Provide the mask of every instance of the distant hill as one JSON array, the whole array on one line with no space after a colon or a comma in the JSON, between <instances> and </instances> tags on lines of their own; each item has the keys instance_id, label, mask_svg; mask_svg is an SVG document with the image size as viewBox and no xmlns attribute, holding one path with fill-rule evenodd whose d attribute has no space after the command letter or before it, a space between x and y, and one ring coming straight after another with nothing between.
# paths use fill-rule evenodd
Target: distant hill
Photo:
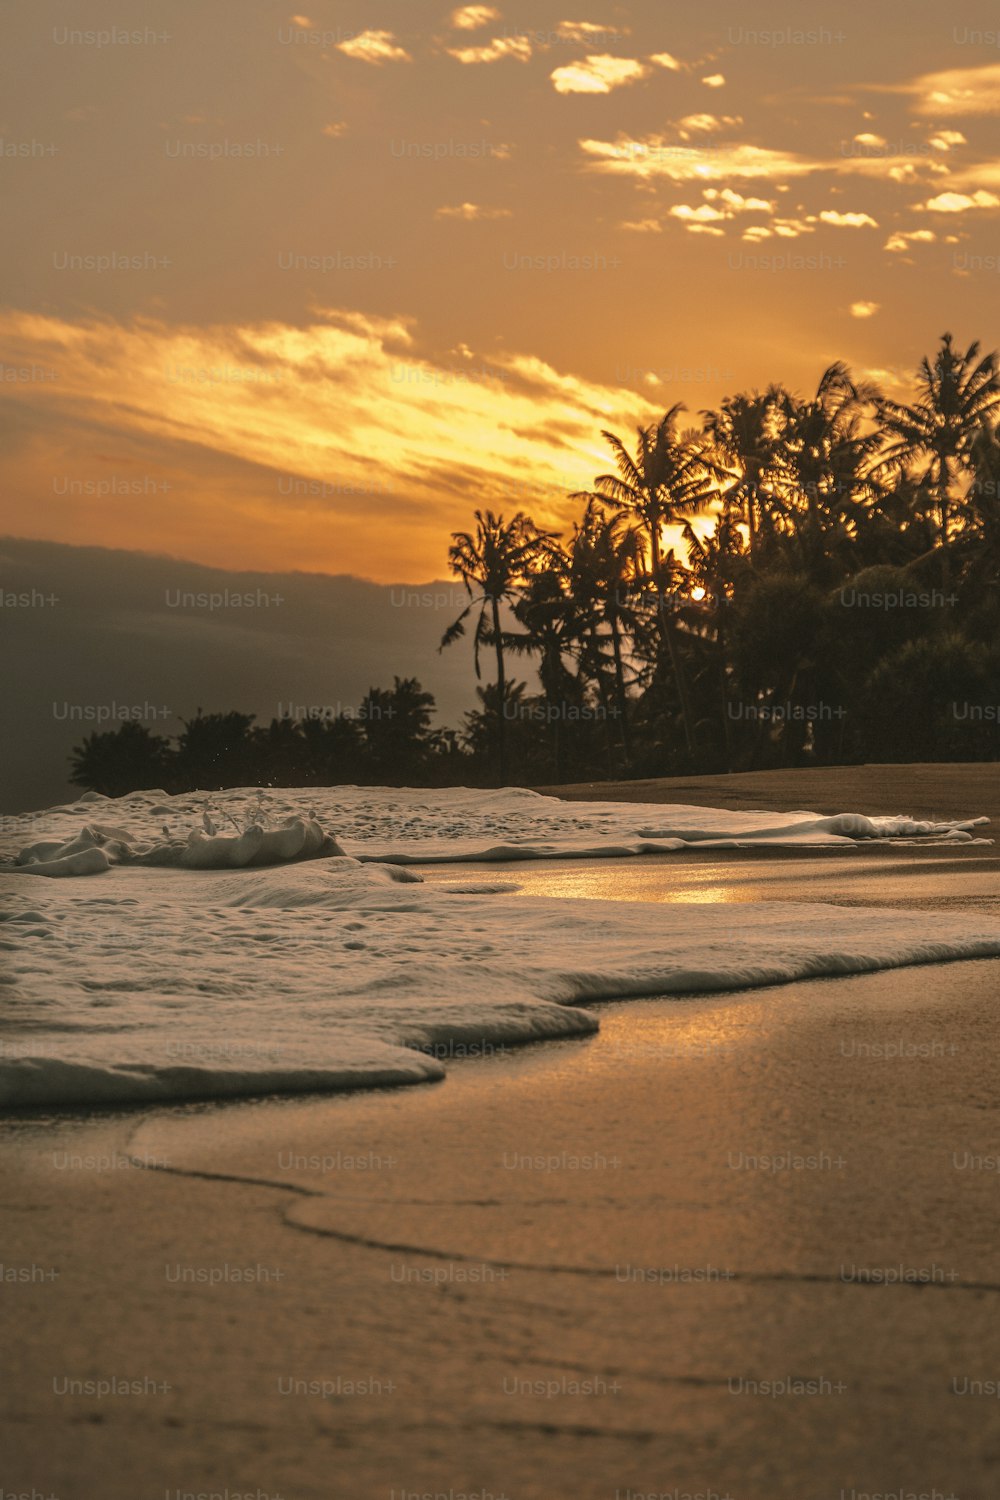
<instances>
[{"instance_id":1,"label":"distant hill","mask_svg":"<svg viewBox=\"0 0 1000 1500\"><path fill-rule=\"evenodd\" d=\"M4 685L0 706L4 748L0 811L13 814L78 796L67 780L69 752L84 734L153 712L142 720L160 733L173 734L198 707L255 712L262 723L288 708L355 707L370 686L391 686L394 674L417 677L438 700L437 724L457 724L473 699L469 652L436 652L443 631L462 607L462 587L454 582L385 586L347 575L231 572L162 556L3 537L0 541L0 623L4 644Z\"/></svg>"}]
</instances>

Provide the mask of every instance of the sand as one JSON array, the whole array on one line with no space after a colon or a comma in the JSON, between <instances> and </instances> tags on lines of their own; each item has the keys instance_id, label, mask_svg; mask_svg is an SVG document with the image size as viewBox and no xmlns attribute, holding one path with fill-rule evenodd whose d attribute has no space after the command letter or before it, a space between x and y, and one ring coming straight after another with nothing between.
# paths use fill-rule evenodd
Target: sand
<instances>
[{"instance_id":1,"label":"sand","mask_svg":"<svg viewBox=\"0 0 1000 1500\"><path fill-rule=\"evenodd\" d=\"M967 807L1000 823L1000 764L934 763L930 764L812 767L718 775L585 783L555 787L537 787L539 791L573 800L609 800L676 803L737 809L788 810L798 807L831 815L849 808L873 817L890 811L928 818L938 817L938 809L950 809L949 816L957 816Z\"/></svg>"},{"instance_id":2,"label":"sand","mask_svg":"<svg viewBox=\"0 0 1000 1500\"><path fill-rule=\"evenodd\" d=\"M2 1293L17 1376L5 1396L4 1491L118 1500L215 1492L299 1500L477 1494L480 1500L710 1495L738 1500L814 1500L911 1493L983 1500L1000 1492L1000 1264L996 1208L1000 1163L995 1017L1000 961L979 960L714 997L601 1006L601 1034L451 1062L445 1083L388 1093L7 1122L0 1174L6 1225ZM785 859L688 857L515 867L523 891L586 893L593 878L631 899L734 901L761 898L877 902L962 911L997 910L994 858L983 848ZM926 768L924 804L901 797L901 767L841 795L778 778L773 806L953 814L988 812L995 767ZM136 1394L72 1393L72 1380L138 1381ZM706 802L748 794L712 778ZM967 773L959 793L934 803L952 772ZM674 785L665 799L697 800Z\"/></svg>"}]
</instances>

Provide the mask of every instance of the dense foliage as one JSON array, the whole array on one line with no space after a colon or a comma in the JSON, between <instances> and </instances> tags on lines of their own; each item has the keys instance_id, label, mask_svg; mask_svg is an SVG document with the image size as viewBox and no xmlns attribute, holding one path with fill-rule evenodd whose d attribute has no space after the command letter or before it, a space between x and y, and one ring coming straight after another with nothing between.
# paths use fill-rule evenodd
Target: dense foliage
<instances>
[{"instance_id":1,"label":"dense foliage","mask_svg":"<svg viewBox=\"0 0 1000 1500\"><path fill-rule=\"evenodd\" d=\"M996 355L959 349L946 334L934 358L922 361L911 405L893 401L837 363L825 372L814 396L802 400L780 386L727 398L694 429L681 430L678 406L627 444L606 432L614 467L578 497L580 516L568 537L538 528L529 516L476 511L474 531L454 535L449 562L470 602L442 639L442 650L471 631L478 702L457 731L432 729L434 701L413 678L371 691L356 712L328 720L273 720L265 730L241 713L197 715L173 744L136 725L89 737L74 754L73 781L112 794L147 785L173 790L241 784L541 782L843 762L996 759L1000 750L1000 377ZM531 665L538 674L534 690L517 676Z\"/></svg>"}]
</instances>

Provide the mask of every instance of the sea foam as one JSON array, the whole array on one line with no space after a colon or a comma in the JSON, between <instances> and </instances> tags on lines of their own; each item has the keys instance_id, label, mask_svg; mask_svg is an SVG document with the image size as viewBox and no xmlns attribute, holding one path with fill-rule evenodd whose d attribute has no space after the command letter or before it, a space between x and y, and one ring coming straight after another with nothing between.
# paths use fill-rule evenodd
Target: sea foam
<instances>
[{"instance_id":1,"label":"sea foam","mask_svg":"<svg viewBox=\"0 0 1000 1500\"><path fill-rule=\"evenodd\" d=\"M523 789L414 789L333 787L297 789L240 789L169 796L160 790L136 792L114 800L90 792L76 802L18 819L6 818L0 831L0 860L25 874L70 875L103 873L113 864L218 869L280 863L347 853L361 860L398 864L633 856L680 851L693 846L719 850L744 847L816 847L849 849L866 840L970 842L985 817L934 823L896 815L873 818L850 812L829 816L804 811L785 813L751 812L673 805L562 801Z\"/></svg>"},{"instance_id":2,"label":"sea foam","mask_svg":"<svg viewBox=\"0 0 1000 1500\"><path fill-rule=\"evenodd\" d=\"M696 905L521 897L480 882L457 889L422 883L418 871L384 862L423 851L428 858L489 858L496 847L581 853L580 843L600 854L648 842L622 832L657 816L656 846L667 828L683 843L849 843L852 837L950 837L959 826L851 819L850 825L809 815L742 815L692 809L572 806L522 793L399 793L336 789L329 793L279 791L270 796L274 816L308 818L309 803L354 853L298 858L267 868L190 869L171 864L111 863L99 879L29 880L11 863L0 878L7 904L0 927L4 1020L0 1038L0 1105L7 1108L163 1101L416 1083L441 1078L447 1058L492 1052L540 1038L583 1036L599 1024L585 1002L637 996L682 996L969 957L1000 956L1000 925L989 918L776 902ZM98 817L133 853L160 839L183 846L183 824L204 810L206 798L168 799L147 792L113 803L56 809L32 827L33 843L62 842ZM508 835L501 846L492 841L505 820ZM165 817L179 837L161 834Z\"/></svg>"}]
</instances>

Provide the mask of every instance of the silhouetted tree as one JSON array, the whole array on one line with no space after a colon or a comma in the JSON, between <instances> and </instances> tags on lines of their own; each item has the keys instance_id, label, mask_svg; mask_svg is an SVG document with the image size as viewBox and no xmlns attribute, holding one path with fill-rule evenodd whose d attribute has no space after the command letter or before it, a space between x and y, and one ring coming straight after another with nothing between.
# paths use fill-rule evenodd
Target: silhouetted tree
<instances>
[{"instance_id":1,"label":"silhouetted tree","mask_svg":"<svg viewBox=\"0 0 1000 1500\"><path fill-rule=\"evenodd\" d=\"M115 798L135 790L146 790L164 787L170 778L169 742L137 722L127 721L115 730L90 734L72 752L70 782Z\"/></svg>"},{"instance_id":2,"label":"silhouetted tree","mask_svg":"<svg viewBox=\"0 0 1000 1500\"><path fill-rule=\"evenodd\" d=\"M984 424L1000 409L1000 376L995 352L980 358L980 344L974 341L963 355L955 349L951 333L945 333L934 360L922 359L917 376L917 399L911 404L898 403L883 397L879 400L879 419L888 444L876 466L876 473L900 474L926 461L929 484L937 510L942 580L946 588L951 583L950 520L957 478L973 466L975 445Z\"/></svg>"},{"instance_id":3,"label":"silhouetted tree","mask_svg":"<svg viewBox=\"0 0 1000 1500\"><path fill-rule=\"evenodd\" d=\"M489 510L484 513L476 510L476 533L454 533L449 555L450 568L462 581L471 602L443 635L441 651L465 634L465 620L478 607L474 639L474 659L476 678L480 678L480 648L489 639L495 651L498 695L502 703L505 697L504 639L501 624L501 606L514 600L517 590L535 568L543 563L554 538L539 531L528 517L519 512L509 524ZM496 720L498 769L501 782L506 776L506 719L501 713Z\"/></svg>"},{"instance_id":4,"label":"silhouetted tree","mask_svg":"<svg viewBox=\"0 0 1000 1500\"><path fill-rule=\"evenodd\" d=\"M179 739L174 772L182 790L215 790L227 787L257 784L258 749L251 731L255 716L236 712L203 714L199 707L194 718L183 721L184 729Z\"/></svg>"},{"instance_id":5,"label":"silhouetted tree","mask_svg":"<svg viewBox=\"0 0 1000 1500\"><path fill-rule=\"evenodd\" d=\"M637 433L635 451L605 431L617 467L568 499L583 507L565 542L520 512L508 522L491 511L475 511L475 530L453 534L448 560L469 601L442 637L441 651L472 627L477 703L458 730L433 726L434 699L410 676L370 690L356 712L255 727L252 714L196 712L174 745L133 723L88 738L73 751L73 781L115 795L139 787L210 790L233 785L522 781L740 768L826 760L1000 757L1000 366L974 342L962 353L947 334L917 371L913 403L895 402L836 362L824 372L813 395L802 399L779 385L726 397L696 431L679 431L680 405ZM537 665L538 692L508 678L510 654ZM482 651L495 661L495 682L482 684Z\"/></svg>"}]
</instances>

